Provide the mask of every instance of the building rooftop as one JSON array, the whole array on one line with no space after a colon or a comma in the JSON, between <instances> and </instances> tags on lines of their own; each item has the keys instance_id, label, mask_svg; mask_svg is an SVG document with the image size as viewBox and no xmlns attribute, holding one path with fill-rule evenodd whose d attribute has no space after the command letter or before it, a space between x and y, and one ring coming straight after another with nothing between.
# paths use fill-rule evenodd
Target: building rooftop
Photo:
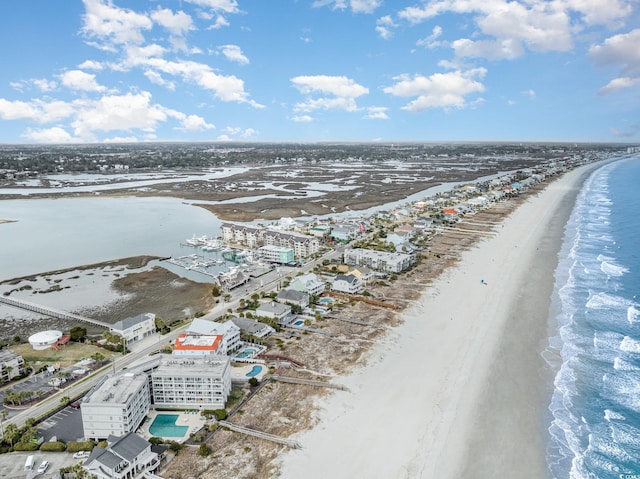
<instances>
[{"instance_id":1,"label":"building rooftop","mask_svg":"<svg viewBox=\"0 0 640 479\"><path fill-rule=\"evenodd\" d=\"M193 334L183 333L176 338L174 350L181 351L217 351L223 339L223 335L207 334Z\"/></svg>"},{"instance_id":2,"label":"building rooftop","mask_svg":"<svg viewBox=\"0 0 640 479\"><path fill-rule=\"evenodd\" d=\"M108 403L109 404L125 404L131 396L143 386L146 386L148 379L146 374L142 373L127 373L114 376L110 376L95 390L86 397L82 404L85 405L91 405Z\"/></svg>"}]
</instances>

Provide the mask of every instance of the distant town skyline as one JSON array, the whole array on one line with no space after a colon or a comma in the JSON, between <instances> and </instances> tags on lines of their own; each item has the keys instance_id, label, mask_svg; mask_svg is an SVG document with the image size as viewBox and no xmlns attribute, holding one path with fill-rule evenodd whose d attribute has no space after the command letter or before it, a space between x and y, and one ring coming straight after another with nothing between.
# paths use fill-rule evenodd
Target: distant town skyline
<instances>
[{"instance_id":1,"label":"distant town skyline","mask_svg":"<svg viewBox=\"0 0 640 479\"><path fill-rule=\"evenodd\" d=\"M233 0L83 0L57 2L30 0L0 3L0 36L2 43L0 78L0 143L87 143L160 141L313 142L453 142L458 141L599 142L640 142L640 17L637 3L630 0L493 0L397 0L279 0L274 2Z\"/></svg>"}]
</instances>

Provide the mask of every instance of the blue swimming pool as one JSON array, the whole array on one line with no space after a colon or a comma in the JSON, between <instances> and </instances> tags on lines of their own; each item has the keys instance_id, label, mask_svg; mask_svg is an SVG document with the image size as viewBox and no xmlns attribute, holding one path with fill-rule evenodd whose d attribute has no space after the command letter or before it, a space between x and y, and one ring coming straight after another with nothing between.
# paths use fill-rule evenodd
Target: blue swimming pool
<instances>
[{"instance_id":1,"label":"blue swimming pool","mask_svg":"<svg viewBox=\"0 0 640 479\"><path fill-rule=\"evenodd\" d=\"M300 320L298 322L297 320L294 324L294 326L300 326L304 324L304 321Z\"/></svg>"},{"instance_id":2,"label":"blue swimming pool","mask_svg":"<svg viewBox=\"0 0 640 479\"><path fill-rule=\"evenodd\" d=\"M153 436L167 438L169 437L174 438L181 438L185 436L189 428L188 426L178 426L175 424L179 416L178 414L159 414L154 419L149 428L149 433Z\"/></svg>"},{"instance_id":3,"label":"blue swimming pool","mask_svg":"<svg viewBox=\"0 0 640 479\"><path fill-rule=\"evenodd\" d=\"M247 373L246 374L247 377L253 377L257 375L262 371L263 367L258 365L254 365L252 369L252 370Z\"/></svg>"},{"instance_id":4,"label":"blue swimming pool","mask_svg":"<svg viewBox=\"0 0 640 479\"><path fill-rule=\"evenodd\" d=\"M257 349L253 348L244 348L240 353L236 354L236 357L239 358L246 358L256 353L257 351Z\"/></svg>"}]
</instances>

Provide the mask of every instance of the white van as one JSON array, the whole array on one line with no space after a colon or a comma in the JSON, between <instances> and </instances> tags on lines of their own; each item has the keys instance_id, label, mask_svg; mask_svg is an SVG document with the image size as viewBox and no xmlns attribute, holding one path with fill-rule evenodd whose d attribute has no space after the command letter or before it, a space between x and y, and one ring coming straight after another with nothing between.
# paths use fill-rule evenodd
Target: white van
<instances>
[{"instance_id":1,"label":"white van","mask_svg":"<svg viewBox=\"0 0 640 479\"><path fill-rule=\"evenodd\" d=\"M33 469L35 461L35 456L33 455L29 455L26 460L24 467L25 472L26 471L30 471Z\"/></svg>"}]
</instances>

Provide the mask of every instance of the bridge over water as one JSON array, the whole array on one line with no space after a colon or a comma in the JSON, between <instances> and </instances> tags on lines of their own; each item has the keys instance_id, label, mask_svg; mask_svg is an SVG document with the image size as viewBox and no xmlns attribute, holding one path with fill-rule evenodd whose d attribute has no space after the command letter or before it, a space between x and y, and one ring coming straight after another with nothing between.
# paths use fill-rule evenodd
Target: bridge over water
<instances>
[{"instance_id":1,"label":"bridge over water","mask_svg":"<svg viewBox=\"0 0 640 479\"><path fill-rule=\"evenodd\" d=\"M112 325L111 324L96 320L72 313L45 306L35 304L24 300L20 300L4 296L0 296L0 303L6 304L14 307L48 316L66 320L79 321L88 323L109 329Z\"/></svg>"}]
</instances>

